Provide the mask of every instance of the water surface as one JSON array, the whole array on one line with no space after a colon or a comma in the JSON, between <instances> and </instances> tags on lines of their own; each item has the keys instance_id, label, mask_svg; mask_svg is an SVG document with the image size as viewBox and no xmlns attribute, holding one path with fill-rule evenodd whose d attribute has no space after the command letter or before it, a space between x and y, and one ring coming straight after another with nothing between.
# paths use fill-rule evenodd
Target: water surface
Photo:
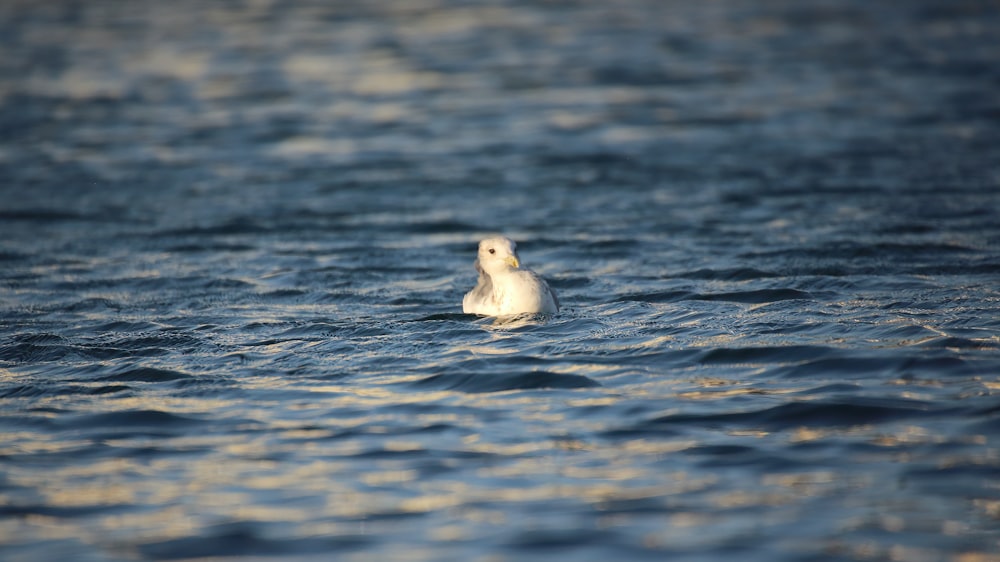
<instances>
[{"instance_id":1,"label":"water surface","mask_svg":"<svg viewBox=\"0 0 1000 562\"><path fill-rule=\"evenodd\" d=\"M1000 12L989 2L598 2L400 2L6 2L0 11L0 310L0 556L5 560L624 560L994 560L1000 549L1000 97ZM517 240L523 261L547 278L564 305L561 314L497 320L461 314L461 296L473 286L476 241L499 231Z\"/></svg>"}]
</instances>

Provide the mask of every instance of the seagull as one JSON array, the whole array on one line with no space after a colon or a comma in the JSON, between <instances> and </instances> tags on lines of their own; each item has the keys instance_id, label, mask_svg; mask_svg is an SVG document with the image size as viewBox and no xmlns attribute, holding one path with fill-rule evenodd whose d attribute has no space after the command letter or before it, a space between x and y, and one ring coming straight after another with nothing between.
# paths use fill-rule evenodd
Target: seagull
<instances>
[{"instance_id":1,"label":"seagull","mask_svg":"<svg viewBox=\"0 0 1000 562\"><path fill-rule=\"evenodd\" d=\"M479 274L477 285L463 298L463 313L490 316L504 316L525 313L554 313L559 311L558 299L543 279L534 272L521 266L521 262L516 250L516 242L506 237L498 236L482 240L479 244L475 267Z\"/></svg>"}]
</instances>

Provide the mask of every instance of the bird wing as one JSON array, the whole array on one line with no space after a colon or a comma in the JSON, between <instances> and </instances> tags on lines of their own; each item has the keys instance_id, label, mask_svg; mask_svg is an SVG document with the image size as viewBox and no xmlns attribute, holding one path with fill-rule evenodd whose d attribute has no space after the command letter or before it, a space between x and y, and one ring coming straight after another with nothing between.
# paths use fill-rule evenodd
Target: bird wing
<instances>
[{"instance_id":1,"label":"bird wing","mask_svg":"<svg viewBox=\"0 0 1000 562\"><path fill-rule=\"evenodd\" d=\"M466 294L463 300L463 312L468 313L480 313L484 310L484 306L493 300L493 284L492 279L482 268L478 260L476 260L475 267L479 274L476 286L470 292Z\"/></svg>"}]
</instances>

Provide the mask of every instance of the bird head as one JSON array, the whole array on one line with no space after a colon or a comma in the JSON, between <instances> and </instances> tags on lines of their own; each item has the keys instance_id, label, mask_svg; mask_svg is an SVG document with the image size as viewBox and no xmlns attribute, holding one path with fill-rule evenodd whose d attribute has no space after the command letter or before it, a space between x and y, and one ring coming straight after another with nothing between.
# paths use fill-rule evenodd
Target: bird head
<instances>
[{"instance_id":1,"label":"bird head","mask_svg":"<svg viewBox=\"0 0 1000 562\"><path fill-rule=\"evenodd\" d=\"M516 243L508 238L500 236L485 239L480 242L478 252L478 261L481 268L488 273L497 273L509 268L518 269L520 266L520 261L516 249Z\"/></svg>"}]
</instances>

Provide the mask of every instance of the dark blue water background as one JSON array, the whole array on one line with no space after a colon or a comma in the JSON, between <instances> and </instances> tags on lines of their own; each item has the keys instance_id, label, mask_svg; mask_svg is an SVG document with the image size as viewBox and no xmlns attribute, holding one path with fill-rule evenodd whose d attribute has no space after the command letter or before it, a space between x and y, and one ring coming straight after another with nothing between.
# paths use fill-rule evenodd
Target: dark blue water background
<instances>
[{"instance_id":1,"label":"dark blue water background","mask_svg":"<svg viewBox=\"0 0 1000 562\"><path fill-rule=\"evenodd\" d=\"M14 1L0 5L0 556L4 560L168 560L246 558L282 560L817 560L996 561L1000 541L1000 5L989 1L600 1L152 2ZM496 231L517 239L524 262L548 278L565 306L560 315L501 322L461 314L461 295L473 286L475 242Z\"/></svg>"}]
</instances>

